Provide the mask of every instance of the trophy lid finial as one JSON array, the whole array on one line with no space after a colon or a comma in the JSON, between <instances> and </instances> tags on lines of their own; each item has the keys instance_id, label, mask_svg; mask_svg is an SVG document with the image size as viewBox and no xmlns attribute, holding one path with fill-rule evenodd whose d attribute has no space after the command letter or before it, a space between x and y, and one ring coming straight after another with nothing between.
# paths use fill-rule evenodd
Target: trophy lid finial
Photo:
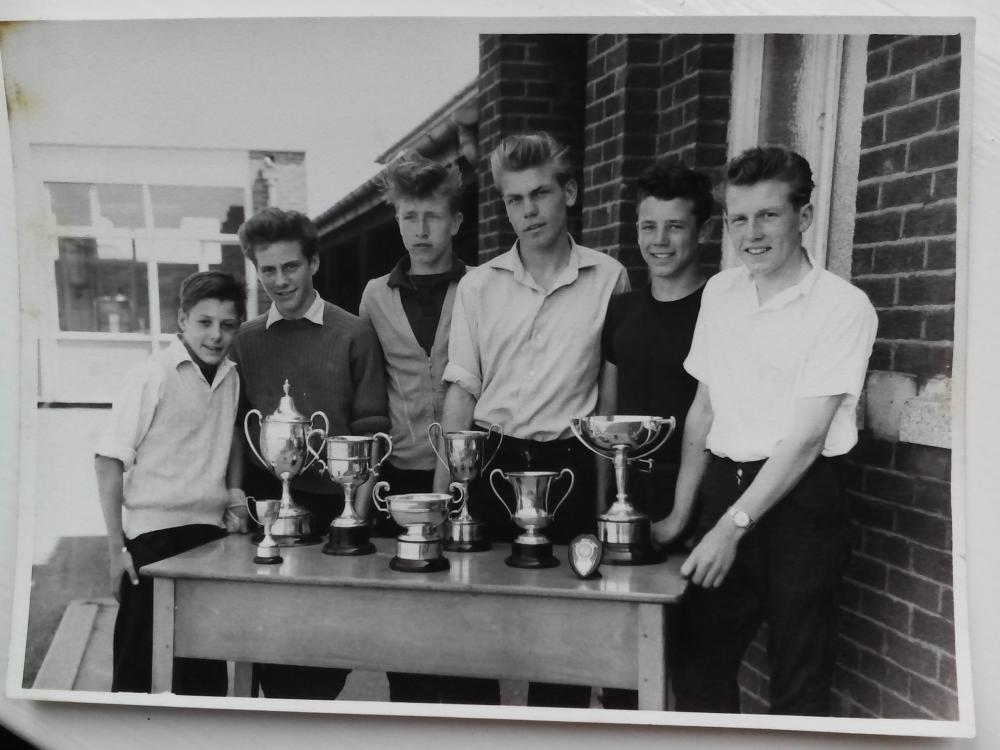
<instances>
[{"instance_id":1,"label":"trophy lid finial","mask_svg":"<svg viewBox=\"0 0 1000 750\"><path fill-rule=\"evenodd\" d=\"M288 379L285 379L283 385L284 394L281 398L277 409L273 413L270 418L275 421L302 422L308 423L309 419L298 410L293 399L290 395L290 384Z\"/></svg>"}]
</instances>

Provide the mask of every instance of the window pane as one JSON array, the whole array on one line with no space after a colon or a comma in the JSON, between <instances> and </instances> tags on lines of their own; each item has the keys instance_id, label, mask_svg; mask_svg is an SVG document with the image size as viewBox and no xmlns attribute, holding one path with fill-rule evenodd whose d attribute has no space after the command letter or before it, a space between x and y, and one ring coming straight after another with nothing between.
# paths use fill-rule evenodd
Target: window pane
<instances>
[{"instance_id":1,"label":"window pane","mask_svg":"<svg viewBox=\"0 0 1000 750\"><path fill-rule=\"evenodd\" d=\"M154 218L154 226L158 228L179 229L196 232L235 234L244 219L243 200L243 190L239 188L206 187L198 186L150 186Z\"/></svg>"},{"instance_id":2,"label":"window pane","mask_svg":"<svg viewBox=\"0 0 1000 750\"><path fill-rule=\"evenodd\" d=\"M104 227L109 221L111 226L118 228L136 229L145 227L145 220L143 207L142 188L138 185L112 184L96 184L99 214L103 222L98 226Z\"/></svg>"},{"instance_id":3,"label":"window pane","mask_svg":"<svg viewBox=\"0 0 1000 750\"><path fill-rule=\"evenodd\" d=\"M765 75L761 94L759 142L763 144L782 145L801 151L804 144L799 122L800 93L804 71L805 52L802 34L770 34L765 36L764 65Z\"/></svg>"},{"instance_id":4,"label":"window pane","mask_svg":"<svg viewBox=\"0 0 1000 750\"><path fill-rule=\"evenodd\" d=\"M130 242L106 243L90 238L60 237L58 241L59 256L55 263L60 331L149 332L148 320L147 265L134 261L134 248L128 253Z\"/></svg>"},{"instance_id":5,"label":"window pane","mask_svg":"<svg viewBox=\"0 0 1000 750\"><path fill-rule=\"evenodd\" d=\"M44 183L50 194L52 211L58 226L91 226L89 195L91 184L72 183Z\"/></svg>"},{"instance_id":6,"label":"window pane","mask_svg":"<svg viewBox=\"0 0 1000 750\"><path fill-rule=\"evenodd\" d=\"M179 308L179 295L181 283L186 277L198 271L198 264L164 263L158 263L160 318L160 325L162 333L174 333L178 331L177 322L177 316Z\"/></svg>"}]
</instances>

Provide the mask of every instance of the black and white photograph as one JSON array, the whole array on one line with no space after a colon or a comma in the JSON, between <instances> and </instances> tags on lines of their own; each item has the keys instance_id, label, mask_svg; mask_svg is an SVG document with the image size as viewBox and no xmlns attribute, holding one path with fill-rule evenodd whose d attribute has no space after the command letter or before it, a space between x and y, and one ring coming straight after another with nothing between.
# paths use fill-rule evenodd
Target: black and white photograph
<instances>
[{"instance_id":1,"label":"black and white photograph","mask_svg":"<svg viewBox=\"0 0 1000 750\"><path fill-rule=\"evenodd\" d=\"M83 716L229 716L229 722L325 722L326 732L376 717L403 733L442 722L454 734L515 725L555 742L574 726L659 743L703 727L778 730L784 736L877 735L972 738L987 698L974 690L965 536L971 525L969 318L973 68L981 27L970 11L935 17L673 16L624 6L621 15L299 15L17 19L0 27L0 60L7 106L9 267L17 317L9 320L16 442L7 523L12 585L7 701Z\"/></svg>"}]
</instances>

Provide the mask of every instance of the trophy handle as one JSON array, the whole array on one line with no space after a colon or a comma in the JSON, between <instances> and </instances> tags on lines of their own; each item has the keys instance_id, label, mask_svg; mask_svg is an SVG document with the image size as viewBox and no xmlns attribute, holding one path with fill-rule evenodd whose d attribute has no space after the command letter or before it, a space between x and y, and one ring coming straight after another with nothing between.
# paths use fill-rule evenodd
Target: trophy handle
<instances>
[{"instance_id":1,"label":"trophy handle","mask_svg":"<svg viewBox=\"0 0 1000 750\"><path fill-rule=\"evenodd\" d=\"M321 467L321 471L328 471L327 465L320 456L319 451L314 449L310 441L314 435L320 435L324 441L326 437L326 432L318 428L313 428L306 434L305 441L307 452L313 457L306 466L310 465L315 462L319 463Z\"/></svg>"},{"instance_id":2,"label":"trophy handle","mask_svg":"<svg viewBox=\"0 0 1000 750\"><path fill-rule=\"evenodd\" d=\"M379 481L374 485L372 493L373 503L378 510L384 513L388 516L390 515L387 502L380 492L389 490L390 486L388 482L384 481Z\"/></svg>"},{"instance_id":3,"label":"trophy handle","mask_svg":"<svg viewBox=\"0 0 1000 750\"><path fill-rule=\"evenodd\" d=\"M262 465L266 467L268 466L268 462L264 460L254 445L254 443L250 436L249 429L249 420L252 415L257 415L258 425L262 424L261 423L262 416L260 411L256 409L252 409L245 415L244 422L244 432L249 447L255 457L259 460Z\"/></svg>"},{"instance_id":4,"label":"trophy handle","mask_svg":"<svg viewBox=\"0 0 1000 750\"><path fill-rule=\"evenodd\" d=\"M561 506L569 496L572 491L575 481L575 476L571 469L567 468L563 468L556 479L556 481L562 478L564 474L568 474L570 479L570 483L565 493L556 506L551 512L551 516L554 517Z\"/></svg>"},{"instance_id":5,"label":"trophy handle","mask_svg":"<svg viewBox=\"0 0 1000 750\"><path fill-rule=\"evenodd\" d=\"M322 418L324 426L322 430L324 436L329 433L329 422L327 416L321 411L315 411L310 417L310 426L318 415ZM300 471L300 473L305 471L307 469L319 458L318 453L315 453L310 450L309 452L313 457L305 463ZM309 434L306 437L306 443L308 448ZM315 428L309 432L310 436L315 431Z\"/></svg>"},{"instance_id":6,"label":"trophy handle","mask_svg":"<svg viewBox=\"0 0 1000 750\"><path fill-rule=\"evenodd\" d=\"M487 440L489 435L495 432L498 436L499 440L492 454L488 460L486 460L481 469L485 470L492 462L496 457L502 444L503 436L502 428L498 424L494 423L490 425L490 426L487 432Z\"/></svg>"},{"instance_id":7,"label":"trophy handle","mask_svg":"<svg viewBox=\"0 0 1000 750\"><path fill-rule=\"evenodd\" d=\"M380 467L391 454L393 449L393 444L389 435L383 432L377 432L372 436L374 441L380 439L387 445L386 451L380 458L376 464L372 466L372 473L376 476L378 476Z\"/></svg>"},{"instance_id":8,"label":"trophy handle","mask_svg":"<svg viewBox=\"0 0 1000 750\"><path fill-rule=\"evenodd\" d=\"M249 515L256 525L263 525L260 521L256 514L254 510L254 498L251 496L246 496L246 507Z\"/></svg>"},{"instance_id":9,"label":"trophy handle","mask_svg":"<svg viewBox=\"0 0 1000 750\"><path fill-rule=\"evenodd\" d=\"M613 460L612 456L610 456L600 451L592 446L579 429L578 424L580 420L575 418L570 421L570 428L576 438L590 450L598 456L608 460Z\"/></svg>"},{"instance_id":10,"label":"trophy handle","mask_svg":"<svg viewBox=\"0 0 1000 750\"><path fill-rule=\"evenodd\" d=\"M506 474L500 468L494 468L489 475L489 481L492 489L497 498L508 512L513 521L514 513L503 499L498 491L494 481L496 475L499 474L505 481L509 481Z\"/></svg>"},{"instance_id":11,"label":"trophy handle","mask_svg":"<svg viewBox=\"0 0 1000 750\"><path fill-rule=\"evenodd\" d=\"M438 460L442 466L450 471L450 468L445 460L438 451L436 444L436 440L433 433L435 428L437 428L438 435L438 439L443 440L443 426L438 422L432 422L427 429L427 435L433 451Z\"/></svg>"},{"instance_id":12,"label":"trophy handle","mask_svg":"<svg viewBox=\"0 0 1000 750\"><path fill-rule=\"evenodd\" d=\"M673 416L668 418L661 418L662 424L669 423L669 429L666 429L658 438L650 449L640 454L629 458L635 459L644 458L654 453L662 447L670 437L674 431L676 426L676 420Z\"/></svg>"},{"instance_id":13,"label":"trophy handle","mask_svg":"<svg viewBox=\"0 0 1000 750\"><path fill-rule=\"evenodd\" d=\"M449 486L450 491L457 489L459 494L457 499L453 498L450 504L455 506L451 508L448 515L449 519L459 517L466 501L467 497L465 487L461 482L452 482Z\"/></svg>"}]
</instances>

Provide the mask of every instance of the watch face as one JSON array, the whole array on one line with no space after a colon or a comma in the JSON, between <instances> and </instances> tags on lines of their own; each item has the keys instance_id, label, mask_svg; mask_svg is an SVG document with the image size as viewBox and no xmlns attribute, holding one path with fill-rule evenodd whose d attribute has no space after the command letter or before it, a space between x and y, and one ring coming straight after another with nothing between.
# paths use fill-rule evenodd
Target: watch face
<instances>
[{"instance_id":1,"label":"watch face","mask_svg":"<svg viewBox=\"0 0 1000 750\"><path fill-rule=\"evenodd\" d=\"M736 526L740 528L745 529L749 527L751 522L748 514L745 511L733 509L730 514Z\"/></svg>"}]
</instances>

